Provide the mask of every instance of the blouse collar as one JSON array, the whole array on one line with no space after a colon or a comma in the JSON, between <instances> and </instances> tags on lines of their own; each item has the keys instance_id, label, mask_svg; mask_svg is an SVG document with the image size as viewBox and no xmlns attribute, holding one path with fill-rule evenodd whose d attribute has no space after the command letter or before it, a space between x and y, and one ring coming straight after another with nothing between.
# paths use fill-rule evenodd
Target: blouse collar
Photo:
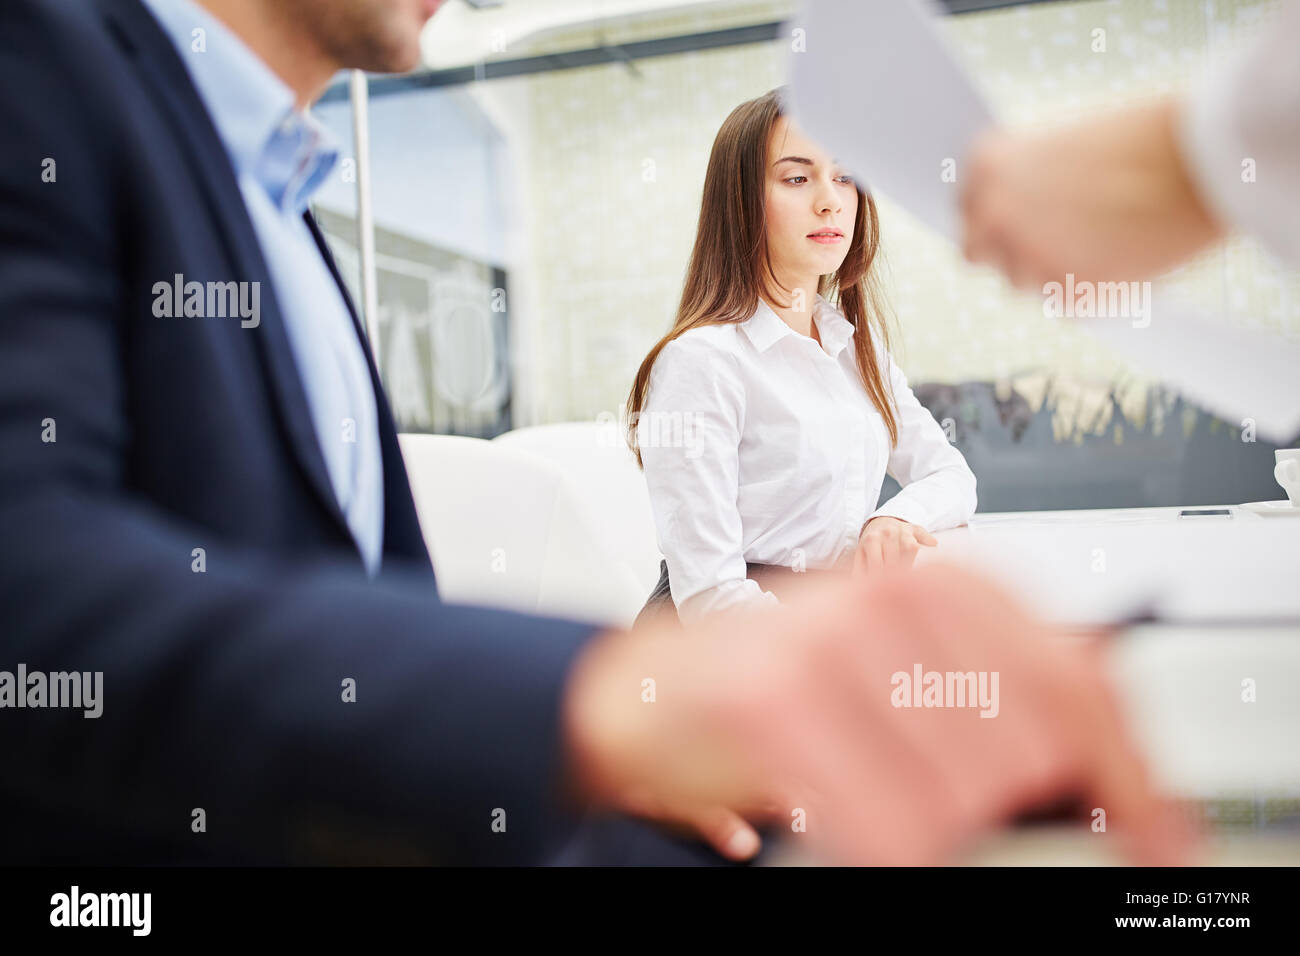
<instances>
[{"instance_id":1,"label":"blouse collar","mask_svg":"<svg viewBox=\"0 0 1300 956\"><path fill-rule=\"evenodd\" d=\"M854 333L854 327L837 308L819 294L814 304L813 316L824 351L833 358L848 344ZM785 336L798 334L760 297L755 313L740 325L754 346L761 353Z\"/></svg>"}]
</instances>

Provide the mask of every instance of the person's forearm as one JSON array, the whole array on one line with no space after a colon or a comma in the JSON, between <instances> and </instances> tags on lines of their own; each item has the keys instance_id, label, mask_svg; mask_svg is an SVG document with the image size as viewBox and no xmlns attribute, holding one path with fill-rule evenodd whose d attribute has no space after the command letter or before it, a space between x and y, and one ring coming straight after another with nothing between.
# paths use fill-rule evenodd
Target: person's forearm
<instances>
[{"instance_id":1,"label":"person's forearm","mask_svg":"<svg viewBox=\"0 0 1300 956\"><path fill-rule=\"evenodd\" d=\"M43 670L103 672L102 716L95 720L51 709L8 711L0 721L0 746L9 767L7 790L77 821L96 821L137 838L195 843L267 862L342 862L393 858L405 862L538 862L576 821L558 798L560 689L564 675L592 627L440 603L424 579L392 569L382 582L367 582L345 565L298 566L212 541L205 573L190 570L192 533L147 508L60 490L15 494L0 509L7 569L0 595L4 659ZM205 810L207 833L190 832L192 809ZM505 810L508 836L492 831L495 808Z\"/></svg>"},{"instance_id":2,"label":"person's forearm","mask_svg":"<svg viewBox=\"0 0 1300 956\"><path fill-rule=\"evenodd\" d=\"M893 517L919 526L928 531L939 531L966 523L974 513L977 506L975 479L969 468L963 464L940 469L901 488L899 492L872 512L866 523L878 517Z\"/></svg>"},{"instance_id":3,"label":"person's forearm","mask_svg":"<svg viewBox=\"0 0 1300 956\"><path fill-rule=\"evenodd\" d=\"M741 607L770 605L778 602L776 595L766 590L757 582L749 578L725 581L697 593L684 600L678 609L679 616L684 625L697 622L706 616Z\"/></svg>"}]
</instances>

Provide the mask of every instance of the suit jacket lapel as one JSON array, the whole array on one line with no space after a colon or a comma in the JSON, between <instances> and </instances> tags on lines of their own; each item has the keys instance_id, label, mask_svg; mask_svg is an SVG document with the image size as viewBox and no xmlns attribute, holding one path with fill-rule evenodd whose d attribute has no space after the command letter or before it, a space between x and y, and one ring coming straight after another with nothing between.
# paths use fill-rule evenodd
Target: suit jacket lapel
<instances>
[{"instance_id":1,"label":"suit jacket lapel","mask_svg":"<svg viewBox=\"0 0 1300 956\"><path fill-rule=\"evenodd\" d=\"M306 212L304 219L345 301L368 366L376 401L378 427L382 452L385 494L384 554L414 560L432 569L429 556L423 539L397 438L396 427L371 350L367 334L323 234L311 213Z\"/></svg>"},{"instance_id":2,"label":"suit jacket lapel","mask_svg":"<svg viewBox=\"0 0 1300 956\"><path fill-rule=\"evenodd\" d=\"M271 383L277 412L289 444L314 495L348 541L353 540L337 500L319 444L282 317L256 235L226 151L206 109L172 43L146 9L136 0L115 0L102 6L111 28L133 56L146 81L145 85L177 134L177 138L195 170L206 201L237 274L230 278L257 281L266 292L261 298L262 311L259 325L246 331L255 338L265 374Z\"/></svg>"}]
</instances>

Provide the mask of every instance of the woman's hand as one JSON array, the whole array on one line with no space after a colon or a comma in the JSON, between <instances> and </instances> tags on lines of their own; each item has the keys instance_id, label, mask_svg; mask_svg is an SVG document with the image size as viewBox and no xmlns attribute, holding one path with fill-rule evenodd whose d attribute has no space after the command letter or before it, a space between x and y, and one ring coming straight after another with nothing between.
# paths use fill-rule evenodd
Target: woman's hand
<instances>
[{"instance_id":1,"label":"woman's hand","mask_svg":"<svg viewBox=\"0 0 1300 956\"><path fill-rule=\"evenodd\" d=\"M910 567L921 547L935 547L938 541L924 528L893 517L879 516L868 521L860 536L854 558L853 573L870 573L886 567Z\"/></svg>"}]
</instances>

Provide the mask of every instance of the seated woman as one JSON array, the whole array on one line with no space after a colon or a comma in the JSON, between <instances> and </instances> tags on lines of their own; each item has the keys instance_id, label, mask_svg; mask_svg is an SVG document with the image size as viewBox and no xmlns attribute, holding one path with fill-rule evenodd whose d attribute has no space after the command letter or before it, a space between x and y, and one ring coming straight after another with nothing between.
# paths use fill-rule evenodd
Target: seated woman
<instances>
[{"instance_id":1,"label":"seated woman","mask_svg":"<svg viewBox=\"0 0 1300 956\"><path fill-rule=\"evenodd\" d=\"M964 524L976 510L975 476L931 415L915 398L888 351L888 338L871 269L880 241L875 203L787 118L780 88L736 108L718 131L707 168L697 234L676 321L642 362L628 400L628 440L646 475L661 551L661 579L642 613L675 607L682 621L748 601L776 601L784 573L823 569L866 569L911 561L919 547L936 543L929 532ZM897 496L876 507L886 470L903 486Z\"/></svg>"}]
</instances>

